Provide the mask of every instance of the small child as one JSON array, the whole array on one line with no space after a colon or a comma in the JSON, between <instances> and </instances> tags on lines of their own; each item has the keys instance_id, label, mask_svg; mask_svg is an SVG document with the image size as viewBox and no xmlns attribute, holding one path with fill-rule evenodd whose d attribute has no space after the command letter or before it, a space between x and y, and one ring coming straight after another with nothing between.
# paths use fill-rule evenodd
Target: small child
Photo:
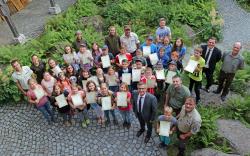
<instances>
[{"instance_id":1,"label":"small child","mask_svg":"<svg viewBox=\"0 0 250 156\"><path fill-rule=\"evenodd\" d=\"M51 75L56 78L58 78L58 74L62 72L63 72L59 64L56 64L58 63L54 60L50 58L49 60L48 58L49 69L50 70L48 70Z\"/></svg>"},{"instance_id":2,"label":"small child","mask_svg":"<svg viewBox=\"0 0 250 156\"><path fill-rule=\"evenodd\" d=\"M165 78L166 76L165 83L165 90L167 90L168 86L172 83L167 82L167 77L169 72L172 71L170 72L175 72L175 75L172 75L172 77L176 75L180 75L180 71L177 69L177 65L175 61L171 61L170 63L169 61L168 68L169 69L165 70ZM172 78L171 79L172 81Z\"/></svg>"},{"instance_id":3,"label":"small child","mask_svg":"<svg viewBox=\"0 0 250 156\"><path fill-rule=\"evenodd\" d=\"M106 81L106 79L103 72L102 68L97 68L96 70L96 74L99 84L107 82Z\"/></svg>"},{"instance_id":4,"label":"small child","mask_svg":"<svg viewBox=\"0 0 250 156\"><path fill-rule=\"evenodd\" d=\"M173 109L171 107L167 106L165 106L164 109L164 115L161 115L158 117L157 130L158 135L160 131L160 121L165 121L170 122L170 128L169 135L171 135L175 129L176 124L177 126L177 121L175 117L172 116ZM160 142L159 147L162 148L167 147L169 145L170 141L170 137L165 136L161 136L160 134Z\"/></svg>"},{"instance_id":5,"label":"small child","mask_svg":"<svg viewBox=\"0 0 250 156\"><path fill-rule=\"evenodd\" d=\"M96 95L96 103L88 103L88 102L87 100L87 104L90 104L91 108L93 108L96 113L98 122L98 124L100 124L104 123L104 116L103 111L102 111L100 106L97 103L98 88L97 87L94 81L90 80L91 81L88 81L86 85L87 89L87 93L91 93L92 92L93 94L93 91Z\"/></svg>"},{"instance_id":6,"label":"small child","mask_svg":"<svg viewBox=\"0 0 250 156\"><path fill-rule=\"evenodd\" d=\"M93 63L94 59L91 53L87 48L85 44L81 44L80 46L79 53L78 51L77 55L79 59L80 67L82 69L91 70L93 66Z\"/></svg>"},{"instance_id":7,"label":"small child","mask_svg":"<svg viewBox=\"0 0 250 156\"><path fill-rule=\"evenodd\" d=\"M142 65L146 67L147 66L147 62L146 57L145 59L142 55L142 51L139 49L137 49L135 54L137 55L133 57L132 61L132 65L135 65L136 64L136 60L138 59L142 60Z\"/></svg>"},{"instance_id":8,"label":"small child","mask_svg":"<svg viewBox=\"0 0 250 156\"><path fill-rule=\"evenodd\" d=\"M88 117L87 113L86 98L85 100L86 95L84 91L78 89L80 88L76 85L78 84L72 84L71 87L72 91L68 96L69 105L70 105L72 109L77 111L81 122L82 122L81 125L83 128L87 127L87 126L90 122L89 118ZM72 98L75 98L77 103L78 104L74 103L74 99ZM78 98L79 96L80 98L80 99Z\"/></svg>"},{"instance_id":9,"label":"small child","mask_svg":"<svg viewBox=\"0 0 250 156\"><path fill-rule=\"evenodd\" d=\"M135 65L133 65L132 73L134 69L135 70L140 70L141 72L140 78L145 72L145 66L143 66L142 59L138 58L135 62ZM132 84L132 86L131 86L133 90L137 90L137 85L139 81L133 81Z\"/></svg>"},{"instance_id":10,"label":"small child","mask_svg":"<svg viewBox=\"0 0 250 156\"><path fill-rule=\"evenodd\" d=\"M175 61L177 65L177 69L181 72L183 71L183 67L182 62L178 59L179 57L179 53L175 51L174 51L172 52L171 53L170 60L168 61L168 65L171 61Z\"/></svg>"},{"instance_id":11,"label":"small child","mask_svg":"<svg viewBox=\"0 0 250 156\"><path fill-rule=\"evenodd\" d=\"M71 84L69 80L64 74L63 72L62 72L58 74L59 79L58 79L57 83L60 87L63 92L66 96L71 93Z\"/></svg>"},{"instance_id":12,"label":"small child","mask_svg":"<svg viewBox=\"0 0 250 156\"><path fill-rule=\"evenodd\" d=\"M132 60L132 55L129 53L127 53L126 48L123 46L121 46L120 49L120 53L117 55L116 56L115 60L116 58L116 65L120 68L122 68L122 62L125 58L128 62L128 64L129 66Z\"/></svg>"},{"instance_id":13,"label":"small child","mask_svg":"<svg viewBox=\"0 0 250 156\"><path fill-rule=\"evenodd\" d=\"M109 73L105 74L106 81L109 86L109 90L110 90L115 93L116 92L117 92L119 88L118 86L120 82L118 75L118 74L119 73L115 72L114 67L112 67L112 66L108 68L108 72Z\"/></svg>"},{"instance_id":14,"label":"small child","mask_svg":"<svg viewBox=\"0 0 250 156\"><path fill-rule=\"evenodd\" d=\"M202 84L202 70L205 65L205 60L201 57L202 53L202 48L195 48L194 51L194 55L190 57L190 60L193 60L198 62L198 64L196 68L193 73L189 73L190 80L189 89L191 93L194 85L194 88L196 96L196 103L198 104L200 101L200 91Z\"/></svg>"},{"instance_id":15,"label":"small child","mask_svg":"<svg viewBox=\"0 0 250 156\"><path fill-rule=\"evenodd\" d=\"M122 81L122 75L125 73L130 73L132 78L132 70L129 66L129 61L125 59L123 60L122 61L122 69L118 70L118 75L121 83ZM131 90L131 80L129 85L128 83L129 90Z\"/></svg>"},{"instance_id":16,"label":"small child","mask_svg":"<svg viewBox=\"0 0 250 156\"><path fill-rule=\"evenodd\" d=\"M101 105L101 99L102 97L106 97L110 96L111 97L111 101L112 109L110 110L105 110L104 112L106 119L106 125L109 125L110 124L110 120L109 113L110 112L113 117L113 123L116 125L118 125L118 122L116 117L115 114L114 110L116 105L115 104L114 99L114 95L112 91L108 90L108 85L106 83L102 83L100 86L100 91L98 95L98 101Z\"/></svg>"},{"instance_id":17,"label":"small child","mask_svg":"<svg viewBox=\"0 0 250 156\"><path fill-rule=\"evenodd\" d=\"M83 84L83 80L86 80L91 77L91 75L89 71L85 69L83 69L82 71L81 69L80 75L78 79L78 83L76 84L80 85L83 89L86 89L86 86L82 86L87 84Z\"/></svg>"},{"instance_id":18,"label":"small child","mask_svg":"<svg viewBox=\"0 0 250 156\"><path fill-rule=\"evenodd\" d=\"M98 64L100 68L101 66L105 74L106 73L108 72L108 68L110 67L104 68L103 68L102 64L102 60L101 57L106 56L108 55L110 60L110 64L112 65L115 64L115 58L112 53L110 53L107 45L104 45L102 49L103 53L98 57Z\"/></svg>"},{"instance_id":19,"label":"small child","mask_svg":"<svg viewBox=\"0 0 250 156\"><path fill-rule=\"evenodd\" d=\"M71 105L67 105L63 107L59 108L58 104L55 99L58 96L62 94L63 94L63 93L59 85L57 84L56 84L53 89L52 95L50 99L51 99L51 103L56 106L60 114L62 114L63 118L63 124L68 127L69 126L72 124L71 121L70 106Z\"/></svg>"},{"instance_id":20,"label":"small child","mask_svg":"<svg viewBox=\"0 0 250 156\"><path fill-rule=\"evenodd\" d=\"M148 81L155 81L155 84L153 86L155 87L147 87L147 91L152 94L156 93L155 92L154 88L157 86L155 74L154 76L153 73L152 68L148 67L147 67L145 71L145 74L141 76L141 80L140 81L146 84L148 84Z\"/></svg>"},{"instance_id":21,"label":"small child","mask_svg":"<svg viewBox=\"0 0 250 156\"><path fill-rule=\"evenodd\" d=\"M131 97L131 93L129 91L128 85L125 83L121 83L120 86L120 92L124 92L127 93L127 106L123 107L120 106L118 107L122 116L123 120L123 125L124 129L126 126L128 130L131 126L131 112L130 112L132 108L131 101L130 102ZM117 102L117 99L116 100ZM118 103L117 104L118 106Z\"/></svg>"}]
</instances>

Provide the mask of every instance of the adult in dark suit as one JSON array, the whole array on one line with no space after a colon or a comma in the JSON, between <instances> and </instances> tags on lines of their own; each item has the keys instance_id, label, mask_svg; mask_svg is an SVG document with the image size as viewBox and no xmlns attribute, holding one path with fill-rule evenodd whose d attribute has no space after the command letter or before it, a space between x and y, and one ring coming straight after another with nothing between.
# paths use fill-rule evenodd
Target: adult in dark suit
<instances>
[{"instance_id":1,"label":"adult in dark suit","mask_svg":"<svg viewBox=\"0 0 250 156\"><path fill-rule=\"evenodd\" d=\"M204 89L205 90L208 92L210 92L210 87L213 83L213 75L216 65L216 63L220 61L222 54L221 55L221 50L216 47L215 46L216 42L216 38L212 37L208 39L207 45L202 45L201 47L203 51L202 52L202 56L205 60L205 67L203 69L203 73L205 73L207 81L207 83Z\"/></svg>"},{"instance_id":2,"label":"adult in dark suit","mask_svg":"<svg viewBox=\"0 0 250 156\"><path fill-rule=\"evenodd\" d=\"M150 139L152 132L152 126L154 119L155 121L157 106L157 100L155 96L149 93L147 93L147 88L145 83L139 82L137 86L138 90L133 92L132 99L133 97L133 110L140 123L140 130L138 131L136 136L139 137L145 130L145 123L147 126L147 133L144 142L147 143Z\"/></svg>"}]
</instances>

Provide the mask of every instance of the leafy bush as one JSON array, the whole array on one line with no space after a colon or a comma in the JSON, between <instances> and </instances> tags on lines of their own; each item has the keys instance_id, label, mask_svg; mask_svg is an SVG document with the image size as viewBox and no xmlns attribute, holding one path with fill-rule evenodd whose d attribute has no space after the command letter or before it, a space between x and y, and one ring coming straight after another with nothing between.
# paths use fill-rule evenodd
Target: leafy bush
<instances>
[{"instance_id":1,"label":"leafy bush","mask_svg":"<svg viewBox=\"0 0 250 156\"><path fill-rule=\"evenodd\" d=\"M221 116L220 115L216 108L210 107L201 106L197 108L202 118L202 123L200 131L195 135L191 138L191 143L197 147L202 148L204 148L211 147L224 152L230 152L231 150L231 148L229 144L224 138L220 138L218 134L216 123L217 119Z\"/></svg>"},{"instance_id":2,"label":"leafy bush","mask_svg":"<svg viewBox=\"0 0 250 156\"><path fill-rule=\"evenodd\" d=\"M4 68L0 75L0 103L3 103L12 101L16 101L20 100L20 94L15 84L11 79L12 69L9 63L13 58L17 58L20 60L21 64L29 66L31 64L30 60L30 56L35 53L43 59L47 59L47 54L51 52L50 57L62 61L62 56L63 48L65 44L70 43L74 40L74 34L77 29L83 30L84 36L89 42L98 41L100 44L103 36L96 32L92 26L83 27L79 21L80 17L86 16L90 16L94 15L98 13L98 9L96 5L90 0L78 0L76 5L68 8L67 12L56 16L48 21L45 27L45 32L39 38L35 39L29 41L23 45L11 46L13 45L1 46L0 49L0 62Z\"/></svg>"},{"instance_id":3,"label":"leafy bush","mask_svg":"<svg viewBox=\"0 0 250 156\"><path fill-rule=\"evenodd\" d=\"M147 0L127 0L125 1L119 0L114 2L106 1L106 8L103 12L103 17L106 19L105 24L106 28L111 25L116 24L122 26L126 24L139 25L145 29L146 28L153 31L149 31L146 33L154 33L159 21L158 20L163 17L167 18L167 23L171 26L172 30L179 28L182 28L183 23L191 26L194 30L198 31L201 29L205 28L205 31L199 34L199 38L202 40L207 40L212 34L219 39L221 39L221 34L220 30L221 28L217 20L220 19L216 14L209 13L214 10L213 7L216 3L212 0L208 1L193 1L191 2L183 0L181 1L171 1L157 0L153 1ZM186 38L185 35L186 35L182 30L179 34L173 31L173 38L180 37ZM144 33L137 32L140 36L146 34Z\"/></svg>"}]
</instances>

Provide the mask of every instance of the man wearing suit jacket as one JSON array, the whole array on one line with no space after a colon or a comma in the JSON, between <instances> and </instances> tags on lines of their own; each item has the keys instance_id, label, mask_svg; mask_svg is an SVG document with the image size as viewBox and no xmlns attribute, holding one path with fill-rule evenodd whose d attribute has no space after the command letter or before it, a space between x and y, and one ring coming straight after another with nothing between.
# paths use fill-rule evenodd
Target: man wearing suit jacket
<instances>
[{"instance_id":1,"label":"man wearing suit jacket","mask_svg":"<svg viewBox=\"0 0 250 156\"><path fill-rule=\"evenodd\" d=\"M220 61L222 54L221 55L221 50L216 47L215 46L216 42L216 38L212 37L210 38L209 39L207 45L202 45L201 48L203 49L202 54L202 56L205 60L205 67L203 69L203 73L205 73L207 81L207 83L204 89L205 90L208 92L210 92L209 88L213 83L213 75L216 65L216 63Z\"/></svg>"},{"instance_id":2,"label":"man wearing suit jacket","mask_svg":"<svg viewBox=\"0 0 250 156\"><path fill-rule=\"evenodd\" d=\"M132 99L133 97L133 110L140 123L140 130L138 131L136 136L139 137L145 130L145 123L147 126L147 133L144 142L147 143L150 139L152 133L152 129L153 121L155 120L157 107L157 100L155 96L149 93L147 93L147 88L145 83L139 82L137 86L138 90L133 92Z\"/></svg>"}]
</instances>

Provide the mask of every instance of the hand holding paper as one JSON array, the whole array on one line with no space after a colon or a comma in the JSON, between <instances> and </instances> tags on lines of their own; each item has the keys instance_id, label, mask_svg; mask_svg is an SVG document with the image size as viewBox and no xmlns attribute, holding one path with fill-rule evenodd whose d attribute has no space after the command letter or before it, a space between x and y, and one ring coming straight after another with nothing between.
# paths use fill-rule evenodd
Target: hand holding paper
<instances>
[{"instance_id":1,"label":"hand holding paper","mask_svg":"<svg viewBox=\"0 0 250 156\"><path fill-rule=\"evenodd\" d=\"M166 121L160 121L160 124L159 135L164 136L169 136L170 128L170 122Z\"/></svg>"}]
</instances>

